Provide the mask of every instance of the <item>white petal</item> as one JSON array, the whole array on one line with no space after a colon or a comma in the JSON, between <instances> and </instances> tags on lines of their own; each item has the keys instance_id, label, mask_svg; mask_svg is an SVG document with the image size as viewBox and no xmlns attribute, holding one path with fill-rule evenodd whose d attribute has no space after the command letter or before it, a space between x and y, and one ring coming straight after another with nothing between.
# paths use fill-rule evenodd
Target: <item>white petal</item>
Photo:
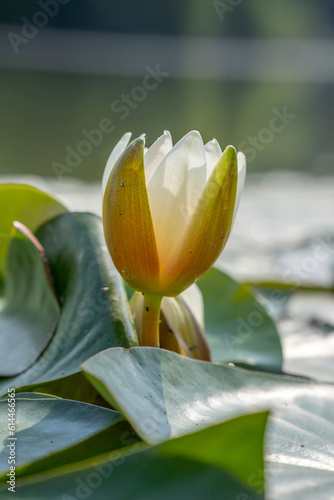
<instances>
[{"instance_id":1,"label":"white petal","mask_svg":"<svg viewBox=\"0 0 334 500\"><path fill-rule=\"evenodd\" d=\"M241 198L241 194L242 194L244 187L246 175L246 158L244 153L240 152L237 153L238 173L238 180L236 198L232 224L234 224L235 218L237 213Z\"/></svg>"},{"instance_id":2,"label":"white petal","mask_svg":"<svg viewBox=\"0 0 334 500\"><path fill-rule=\"evenodd\" d=\"M102 185L102 197L103 197L108 180L113 167L118 159L126 148L129 142L131 137L131 133L127 131L122 137L115 146L112 151L107 161L105 169L103 174Z\"/></svg>"},{"instance_id":3,"label":"white petal","mask_svg":"<svg viewBox=\"0 0 334 500\"><path fill-rule=\"evenodd\" d=\"M206 161L205 150L201 135L197 131L193 131L193 137L197 142L197 146L196 161L192 160L189 165L187 180L187 201L188 221L189 221L195 210L204 188L206 184L207 178L207 166Z\"/></svg>"},{"instance_id":4,"label":"white petal","mask_svg":"<svg viewBox=\"0 0 334 500\"><path fill-rule=\"evenodd\" d=\"M184 291L180 295L188 307L191 311L199 325L204 328L204 303L202 294L198 286L194 284Z\"/></svg>"},{"instance_id":5,"label":"white petal","mask_svg":"<svg viewBox=\"0 0 334 500\"><path fill-rule=\"evenodd\" d=\"M145 153L144 160L146 184L148 184L159 165L163 159L172 148L172 138L170 132L164 131L163 135L161 135Z\"/></svg>"},{"instance_id":6,"label":"white petal","mask_svg":"<svg viewBox=\"0 0 334 500\"><path fill-rule=\"evenodd\" d=\"M207 178L208 180L214 168L218 162L222 154L222 151L218 142L215 138L209 142L205 144L205 151L207 166Z\"/></svg>"},{"instance_id":7,"label":"white petal","mask_svg":"<svg viewBox=\"0 0 334 500\"><path fill-rule=\"evenodd\" d=\"M148 194L156 239L161 269L165 266L176 248L181 238L206 182L206 162L203 142L199 132L192 131L185 136L172 148L159 165L148 184Z\"/></svg>"},{"instance_id":8,"label":"white petal","mask_svg":"<svg viewBox=\"0 0 334 500\"><path fill-rule=\"evenodd\" d=\"M185 353L189 354L188 346L186 345L185 341L182 336L182 326L184 331L185 316L181 305L177 301L175 297L163 297L161 305L161 309L167 321L169 327L174 334L179 344Z\"/></svg>"}]
</instances>

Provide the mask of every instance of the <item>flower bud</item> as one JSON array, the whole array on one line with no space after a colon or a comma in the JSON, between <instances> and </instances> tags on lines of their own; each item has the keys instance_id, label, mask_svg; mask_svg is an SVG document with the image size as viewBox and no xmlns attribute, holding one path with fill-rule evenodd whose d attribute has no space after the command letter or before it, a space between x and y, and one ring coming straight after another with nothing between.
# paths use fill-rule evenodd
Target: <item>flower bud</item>
<instances>
[{"instance_id":1,"label":"flower bud","mask_svg":"<svg viewBox=\"0 0 334 500\"><path fill-rule=\"evenodd\" d=\"M210 361L211 359L210 349L204 331L203 299L199 289L195 284L177 297L164 297L161 304L159 330L160 342L160 347L194 359ZM143 307L144 303L144 296L140 293L136 291L130 302L135 325L139 338L141 338L142 328L142 317L145 312Z\"/></svg>"},{"instance_id":2,"label":"flower bud","mask_svg":"<svg viewBox=\"0 0 334 500\"><path fill-rule=\"evenodd\" d=\"M125 134L111 154L106 167L103 180L103 227L107 246L116 267L129 286L146 294L165 296L176 296L191 285L214 264L227 242L233 223L244 181L246 168L245 156L229 146L222 152L217 141L213 140L204 145L200 133L192 130L173 147L170 132L166 132L145 152L145 138L141 136L128 145L130 134Z\"/></svg>"}]
</instances>

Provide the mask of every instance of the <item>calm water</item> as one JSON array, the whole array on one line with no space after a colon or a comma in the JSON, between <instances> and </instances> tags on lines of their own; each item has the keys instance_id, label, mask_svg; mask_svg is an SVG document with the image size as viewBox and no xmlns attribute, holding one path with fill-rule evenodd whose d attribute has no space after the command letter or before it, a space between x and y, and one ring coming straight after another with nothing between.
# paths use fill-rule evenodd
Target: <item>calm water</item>
<instances>
[{"instance_id":1,"label":"calm water","mask_svg":"<svg viewBox=\"0 0 334 500\"><path fill-rule=\"evenodd\" d=\"M145 132L149 146L164 129L169 129L176 141L190 129L199 129L205 141L216 136L222 147L230 143L239 147L247 153L250 172L280 169L294 169L328 173L334 171L334 149L333 140L334 106L333 85L318 83L302 83L214 82L189 81L166 78L155 89L143 92L136 87L142 84L143 78L104 77L42 73L16 70L1 70L0 86L1 111L0 120L0 174L17 173L33 173L52 177L64 169L65 174L88 180L100 179L109 152L123 133L130 130L136 136ZM129 104L121 103L123 93L130 95ZM102 126L103 133L90 132Z\"/></svg>"}]
</instances>

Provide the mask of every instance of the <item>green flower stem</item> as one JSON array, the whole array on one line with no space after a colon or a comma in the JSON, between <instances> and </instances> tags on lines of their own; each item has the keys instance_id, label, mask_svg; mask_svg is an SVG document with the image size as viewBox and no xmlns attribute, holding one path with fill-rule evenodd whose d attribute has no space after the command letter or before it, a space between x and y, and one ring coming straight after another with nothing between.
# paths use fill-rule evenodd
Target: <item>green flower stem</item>
<instances>
[{"instance_id":1,"label":"green flower stem","mask_svg":"<svg viewBox=\"0 0 334 500\"><path fill-rule=\"evenodd\" d=\"M160 347L159 329L160 315L160 310L161 302L163 297L161 295L151 294L144 294L144 302L142 320L141 342L141 346Z\"/></svg>"}]
</instances>

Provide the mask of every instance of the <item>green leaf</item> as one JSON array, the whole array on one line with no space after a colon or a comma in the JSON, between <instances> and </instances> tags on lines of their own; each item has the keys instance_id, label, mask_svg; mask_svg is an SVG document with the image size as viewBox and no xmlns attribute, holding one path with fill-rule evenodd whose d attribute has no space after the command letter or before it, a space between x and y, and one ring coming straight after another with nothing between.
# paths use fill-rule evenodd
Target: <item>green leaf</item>
<instances>
[{"instance_id":1,"label":"green leaf","mask_svg":"<svg viewBox=\"0 0 334 500\"><path fill-rule=\"evenodd\" d=\"M239 418L154 447L137 443L127 449L109 453L81 463L54 471L50 471L48 475L31 477L17 482L16 495L18 499L35 500L48 499L72 500L78 498L93 498L97 500L112 498L119 500L182 500L186 499L207 500L258 500L263 499L263 437L267 416L267 412ZM2 498L11 498L10 493L3 488L1 492ZM250 485L256 483L255 489Z\"/></svg>"},{"instance_id":2,"label":"green leaf","mask_svg":"<svg viewBox=\"0 0 334 500\"><path fill-rule=\"evenodd\" d=\"M28 391L30 392L47 394L56 396L65 399L69 399L107 407L110 408L110 405L100 395L87 379L84 375L82 371L80 371L73 374L53 380L32 384L16 388L16 393L20 393Z\"/></svg>"},{"instance_id":3,"label":"green leaf","mask_svg":"<svg viewBox=\"0 0 334 500\"><path fill-rule=\"evenodd\" d=\"M83 364L83 369L98 391L102 386L101 394L117 405L139 435L148 443L156 444L226 420L246 413L268 409L272 411L266 439L268 467L274 476L277 463L310 468L314 476L320 468L322 475L326 470L328 481L332 477L334 464L333 453L328 443L329 436L334 436L334 393L332 385L314 383L287 377L245 370L240 368L194 360L157 348L138 347L131 349L112 348L96 355ZM303 487L295 476L295 488Z\"/></svg>"},{"instance_id":4,"label":"green leaf","mask_svg":"<svg viewBox=\"0 0 334 500\"><path fill-rule=\"evenodd\" d=\"M102 452L120 448L138 440L135 433L120 414L108 409L75 401L59 399L40 394L24 393L16 395L15 401L15 465L16 477L32 474L55 467L87 458ZM8 399L3 397L0 401L0 438L2 442L0 446L0 482L7 482L9 450L8 445L12 439L9 435L8 424Z\"/></svg>"},{"instance_id":5,"label":"green leaf","mask_svg":"<svg viewBox=\"0 0 334 500\"><path fill-rule=\"evenodd\" d=\"M58 201L49 195L31 186L20 184L2 184L0 187L0 211L1 215L0 222L0 276L4 275L6 258L9 240L13 221L16 220L24 224L33 232L43 223L68 210Z\"/></svg>"},{"instance_id":6,"label":"green leaf","mask_svg":"<svg viewBox=\"0 0 334 500\"><path fill-rule=\"evenodd\" d=\"M22 372L34 363L49 342L57 323L59 315L59 306L56 298L50 287L38 250L31 242L21 235L10 240L7 260L6 277L4 285L4 294L0 303L0 376L13 376Z\"/></svg>"},{"instance_id":7,"label":"green leaf","mask_svg":"<svg viewBox=\"0 0 334 500\"><path fill-rule=\"evenodd\" d=\"M236 364L247 365L260 370L275 372L281 372L282 364L282 350L276 326L263 307L251 292L249 287L241 285L225 274L217 269L211 268L197 283L203 293L205 308L205 329L211 349L213 360L221 362L232 362Z\"/></svg>"},{"instance_id":8,"label":"green leaf","mask_svg":"<svg viewBox=\"0 0 334 500\"><path fill-rule=\"evenodd\" d=\"M161 447L164 452L169 454L205 462L211 465L222 468L235 476L246 484L250 484L249 480L252 475L257 475L257 486L262 492L264 489L264 476L263 445L264 431L269 413L263 412L244 416L225 422L225 433L219 440L215 440L215 436L219 435L219 424L210 427L202 431L166 442ZM259 475L259 470L263 472Z\"/></svg>"},{"instance_id":9,"label":"green leaf","mask_svg":"<svg viewBox=\"0 0 334 500\"><path fill-rule=\"evenodd\" d=\"M94 354L112 346L128 347L137 344L137 338L121 278L115 269L105 246L100 219L96 215L81 213L68 214L60 216L42 226L37 233L37 237L45 249L52 275L55 288L61 307L61 313L57 329L50 342L35 364L16 378L4 380L0 384L0 394L6 393L8 385L16 387L27 386L44 383L73 375L80 371L80 364Z\"/></svg>"}]
</instances>

